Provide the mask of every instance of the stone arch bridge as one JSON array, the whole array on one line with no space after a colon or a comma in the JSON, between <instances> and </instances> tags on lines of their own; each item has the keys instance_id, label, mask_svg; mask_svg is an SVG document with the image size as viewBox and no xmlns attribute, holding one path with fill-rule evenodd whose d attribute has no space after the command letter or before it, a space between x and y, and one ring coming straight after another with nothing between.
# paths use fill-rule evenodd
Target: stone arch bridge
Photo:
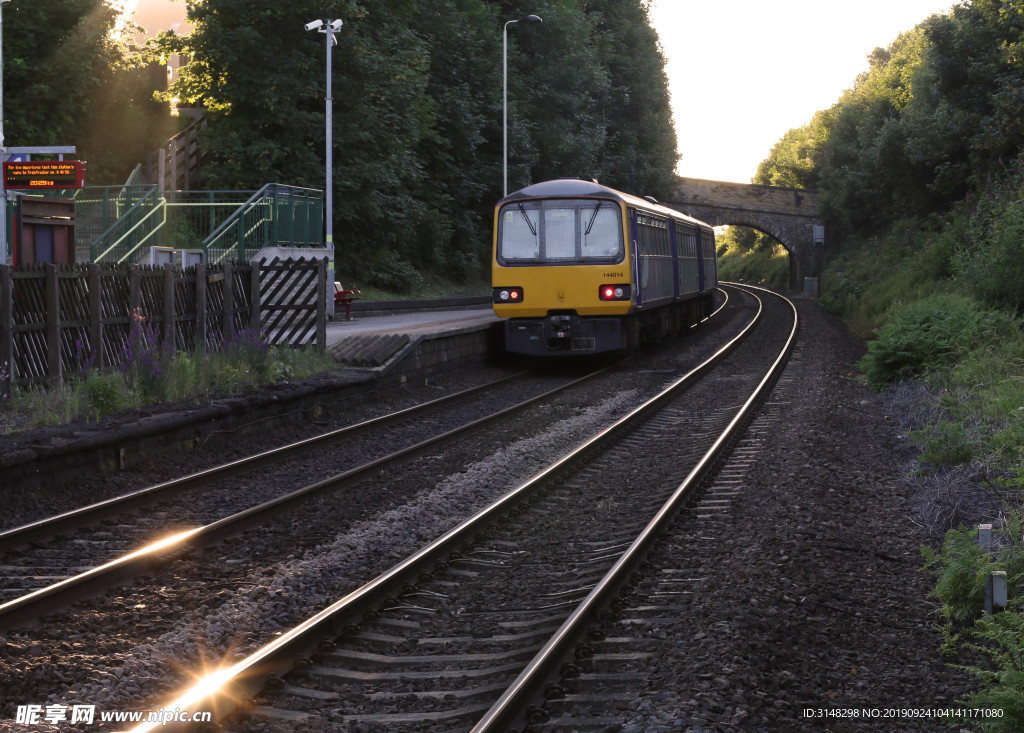
<instances>
[{"instance_id":1,"label":"stone arch bridge","mask_svg":"<svg viewBox=\"0 0 1024 733\"><path fill-rule=\"evenodd\" d=\"M790 289L802 289L805 277L818 277L820 270L822 249L824 242L824 228L819 215L819 193L814 190L788 188L684 178L678 178L671 200L658 202L715 226L732 225L750 227L768 234L780 242L790 254Z\"/></svg>"}]
</instances>

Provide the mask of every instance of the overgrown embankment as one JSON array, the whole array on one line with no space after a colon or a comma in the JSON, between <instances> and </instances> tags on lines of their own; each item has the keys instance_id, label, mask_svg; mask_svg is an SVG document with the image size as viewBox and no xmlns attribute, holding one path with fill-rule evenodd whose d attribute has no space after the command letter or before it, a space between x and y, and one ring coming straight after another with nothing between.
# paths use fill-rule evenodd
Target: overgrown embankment
<instances>
[{"instance_id":1,"label":"overgrown embankment","mask_svg":"<svg viewBox=\"0 0 1024 733\"><path fill-rule=\"evenodd\" d=\"M861 366L868 383L895 396L906 393L908 380L924 386L913 400L904 400L909 434L921 450L915 478L923 494L917 519L936 539L944 537L940 551L925 550L928 568L937 574L934 594L940 601L949 647L982 651L992 663L973 670L985 684L970 704L1002 708L1005 716L980 721L982 728L1018 731L1024 722L1024 512L1021 508L1024 485L1024 333L1020 314L1024 311L1024 157L956 205L945 217L900 221L884 234L851 242L826 262L822 298L827 307L843 316L856 334L870 340ZM1010 604L1006 611L992 615L983 612L986 578L994 569L1007 572ZM977 523L994 523L997 549L991 554L978 550Z\"/></svg>"}]
</instances>

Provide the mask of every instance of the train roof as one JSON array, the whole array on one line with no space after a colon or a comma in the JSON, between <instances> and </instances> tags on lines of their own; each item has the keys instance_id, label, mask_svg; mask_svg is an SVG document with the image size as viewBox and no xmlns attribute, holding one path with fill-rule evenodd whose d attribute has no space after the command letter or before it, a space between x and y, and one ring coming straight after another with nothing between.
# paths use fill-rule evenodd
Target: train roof
<instances>
[{"instance_id":1,"label":"train roof","mask_svg":"<svg viewBox=\"0 0 1024 733\"><path fill-rule=\"evenodd\" d=\"M531 185L510 194L497 203L499 207L507 203L542 198L599 198L619 201L646 211L654 212L675 218L681 218L692 223L710 228L710 225L681 212L633 195L621 192L595 182L581 179L558 179Z\"/></svg>"}]
</instances>

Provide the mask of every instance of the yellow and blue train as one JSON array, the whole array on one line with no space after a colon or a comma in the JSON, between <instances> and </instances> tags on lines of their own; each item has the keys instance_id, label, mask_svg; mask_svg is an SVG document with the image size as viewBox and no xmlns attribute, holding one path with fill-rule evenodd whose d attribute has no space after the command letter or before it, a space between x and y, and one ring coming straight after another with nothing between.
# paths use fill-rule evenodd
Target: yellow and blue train
<instances>
[{"instance_id":1,"label":"yellow and blue train","mask_svg":"<svg viewBox=\"0 0 1024 733\"><path fill-rule=\"evenodd\" d=\"M505 321L505 349L513 353L554 356L632 350L649 341L679 332L709 315L713 307L713 291L717 286L714 233L710 226L648 199L631 196L590 181L567 179L537 183L504 197L495 207L492 271L492 300L494 312Z\"/></svg>"}]
</instances>

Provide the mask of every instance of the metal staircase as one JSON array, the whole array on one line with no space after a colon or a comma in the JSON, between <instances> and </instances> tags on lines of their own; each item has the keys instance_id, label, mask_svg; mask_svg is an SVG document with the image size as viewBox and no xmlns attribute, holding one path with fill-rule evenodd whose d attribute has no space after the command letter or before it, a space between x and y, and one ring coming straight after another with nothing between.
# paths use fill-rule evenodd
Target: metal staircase
<instances>
[{"instance_id":1,"label":"metal staircase","mask_svg":"<svg viewBox=\"0 0 1024 733\"><path fill-rule=\"evenodd\" d=\"M146 167L138 166L123 186L89 187L76 192L76 242L82 256L87 250L91 262L138 262L145 259L153 246L202 252L203 262L214 264L229 260L244 260L262 248L272 246L309 248L323 246L323 195L321 191L277 184L267 184L258 191L188 191L189 182L196 180L201 156L197 135L206 122L201 118L174 136L159 150L147 155Z\"/></svg>"}]
</instances>

